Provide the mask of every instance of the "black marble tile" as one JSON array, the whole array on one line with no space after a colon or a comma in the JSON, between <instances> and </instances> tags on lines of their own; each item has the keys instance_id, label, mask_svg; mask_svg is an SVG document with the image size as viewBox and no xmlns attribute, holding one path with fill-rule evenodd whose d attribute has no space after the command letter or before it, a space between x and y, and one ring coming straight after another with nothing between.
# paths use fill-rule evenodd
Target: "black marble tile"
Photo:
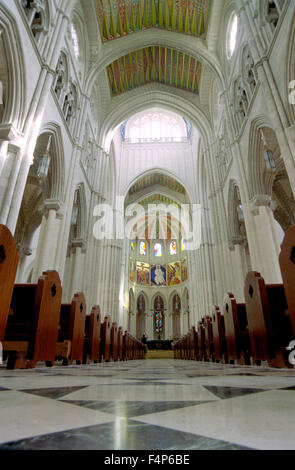
<instances>
[{"instance_id":1,"label":"black marble tile","mask_svg":"<svg viewBox=\"0 0 295 470\"><path fill-rule=\"evenodd\" d=\"M152 450L251 450L248 448L227 442L157 426L121 419L119 423L108 423L64 431L25 439L0 445L0 450Z\"/></svg>"},{"instance_id":2,"label":"black marble tile","mask_svg":"<svg viewBox=\"0 0 295 470\"><path fill-rule=\"evenodd\" d=\"M3 391L7 391L11 389L0 387L0 392Z\"/></svg>"},{"instance_id":3,"label":"black marble tile","mask_svg":"<svg viewBox=\"0 0 295 470\"><path fill-rule=\"evenodd\" d=\"M284 390L291 391L289 390L295 391L295 386L289 386L291 387L286 387L279 390Z\"/></svg>"},{"instance_id":4,"label":"black marble tile","mask_svg":"<svg viewBox=\"0 0 295 470\"><path fill-rule=\"evenodd\" d=\"M35 395L46 398L57 399L76 391L89 387L89 385L85 385L87 386L82 386L62 387L58 387L34 389L28 389L18 390L25 393L26 393Z\"/></svg>"},{"instance_id":5,"label":"black marble tile","mask_svg":"<svg viewBox=\"0 0 295 470\"><path fill-rule=\"evenodd\" d=\"M126 401L113 401L109 402L103 401L73 400L61 400L62 402L79 406L90 409L112 414L124 418L130 418L143 415L184 408L212 402L213 401L165 401L167 402L159 401L150 402L134 401L130 402Z\"/></svg>"},{"instance_id":6,"label":"black marble tile","mask_svg":"<svg viewBox=\"0 0 295 470\"><path fill-rule=\"evenodd\" d=\"M246 388L234 387L216 386L212 386L204 385L202 386L215 395L219 398L224 399L239 397L247 395L267 391L264 389L256 389Z\"/></svg>"}]
</instances>

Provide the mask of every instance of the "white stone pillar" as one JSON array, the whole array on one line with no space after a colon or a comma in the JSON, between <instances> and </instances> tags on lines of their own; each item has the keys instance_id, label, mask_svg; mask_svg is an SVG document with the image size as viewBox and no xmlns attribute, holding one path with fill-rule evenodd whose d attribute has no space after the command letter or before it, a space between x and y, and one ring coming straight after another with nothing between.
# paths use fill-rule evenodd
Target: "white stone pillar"
<instances>
[{"instance_id":1,"label":"white stone pillar","mask_svg":"<svg viewBox=\"0 0 295 470\"><path fill-rule=\"evenodd\" d=\"M56 269L55 262L55 255L58 243L58 227L59 221L57 216L57 212L60 206L57 201L46 200L44 205L45 207L45 212L42 219L41 227L34 265L32 278L32 282L36 282L38 278L42 273L43 271Z\"/></svg>"},{"instance_id":2,"label":"white stone pillar","mask_svg":"<svg viewBox=\"0 0 295 470\"><path fill-rule=\"evenodd\" d=\"M268 196L262 195L261 196L257 196L251 201L254 223L252 226L255 231L254 233L247 230L248 238L254 237L256 245L256 257L251 259L252 269L260 272L267 283L280 283L282 280L278 257L279 257L280 248L276 232L275 221L271 206L272 202Z\"/></svg>"},{"instance_id":3,"label":"white stone pillar","mask_svg":"<svg viewBox=\"0 0 295 470\"><path fill-rule=\"evenodd\" d=\"M0 223L7 225L7 219L12 202L13 195L21 163L20 151L19 147L8 143L7 149L7 153L1 174L0 185L1 202Z\"/></svg>"}]
</instances>

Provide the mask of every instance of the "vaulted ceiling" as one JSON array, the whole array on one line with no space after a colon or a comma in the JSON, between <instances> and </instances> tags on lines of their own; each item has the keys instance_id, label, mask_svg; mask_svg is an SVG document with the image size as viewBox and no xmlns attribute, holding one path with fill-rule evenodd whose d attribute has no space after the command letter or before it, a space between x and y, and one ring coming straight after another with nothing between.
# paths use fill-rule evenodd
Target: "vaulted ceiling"
<instances>
[{"instance_id":1,"label":"vaulted ceiling","mask_svg":"<svg viewBox=\"0 0 295 470\"><path fill-rule=\"evenodd\" d=\"M166 47L152 46L132 52L109 65L107 69L112 95L114 96L129 90L152 82L156 82L183 89L194 93L198 93L202 67L200 62L185 54Z\"/></svg>"},{"instance_id":2,"label":"vaulted ceiling","mask_svg":"<svg viewBox=\"0 0 295 470\"><path fill-rule=\"evenodd\" d=\"M129 193L129 197L141 191L150 189L154 186L158 185L163 186L177 193L184 195L186 194L185 188L173 178L159 173L154 173L145 176L140 179L130 188Z\"/></svg>"},{"instance_id":3,"label":"vaulted ceiling","mask_svg":"<svg viewBox=\"0 0 295 470\"><path fill-rule=\"evenodd\" d=\"M104 0L95 0L96 9L98 22L100 27L101 39L105 42L145 29L154 27L191 35L197 37L201 37L205 38L207 33L210 6L211 0Z\"/></svg>"},{"instance_id":4,"label":"vaulted ceiling","mask_svg":"<svg viewBox=\"0 0 295 470\"><path fill-rule=\"evenodd\" d=\"M102 43L110 45L111 41L126 37L134 36L134 40L136 45L136 33L149 29L154 28L205 40L207 36L212 0L94 0ZM111 96L115 96L150 83L158 83L178 88L196 94L200 93L200 83L203 67L201 63L187 53L175 49L168 44L160 46L156 44L145 47L139 46L137 50L132 49L126 55L126 48L123 55L107 65L107 74Z\"/></svg>"}]
</instances>

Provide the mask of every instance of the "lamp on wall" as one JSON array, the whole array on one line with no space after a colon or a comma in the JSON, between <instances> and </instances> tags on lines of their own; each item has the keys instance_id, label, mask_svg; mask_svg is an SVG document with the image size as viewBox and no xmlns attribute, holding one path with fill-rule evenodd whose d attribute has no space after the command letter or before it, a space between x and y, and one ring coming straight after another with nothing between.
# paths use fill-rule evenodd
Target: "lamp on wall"
<instances>
[{"instance_id":1,"label":"lamp on wall","mask_svg":"<svg viewBox=\"0 0 295 470\"><path fill-rule=\"evenodd\" d=\"M48 142L45 153L43 155L40 160L37 171L37 175L40 180L43 181L47 178L51 159L50 152L49 154L51 144L52 136L53 135L50 135L48 141Z\"/></svg>"}]
</instances>

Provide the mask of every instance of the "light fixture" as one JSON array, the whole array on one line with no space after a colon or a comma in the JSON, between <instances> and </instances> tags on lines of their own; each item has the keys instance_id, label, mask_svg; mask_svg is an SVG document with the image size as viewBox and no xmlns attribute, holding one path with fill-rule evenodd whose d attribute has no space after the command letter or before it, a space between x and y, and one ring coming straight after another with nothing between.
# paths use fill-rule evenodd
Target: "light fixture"
<instances>
[{"instance_id":1,"label":"light fixture","mask_svg":"<svg viewBox=\"0 0 295 470\"><path fill-rule=\"evenodd\" d=\"M47 178L50 164L51 160L51 157L49 153L52 137L52 135L50 135L45 153L43 155L40 160L37 171L37 175L40 180L43 181Z\"/></svg>"}]
</instances>

